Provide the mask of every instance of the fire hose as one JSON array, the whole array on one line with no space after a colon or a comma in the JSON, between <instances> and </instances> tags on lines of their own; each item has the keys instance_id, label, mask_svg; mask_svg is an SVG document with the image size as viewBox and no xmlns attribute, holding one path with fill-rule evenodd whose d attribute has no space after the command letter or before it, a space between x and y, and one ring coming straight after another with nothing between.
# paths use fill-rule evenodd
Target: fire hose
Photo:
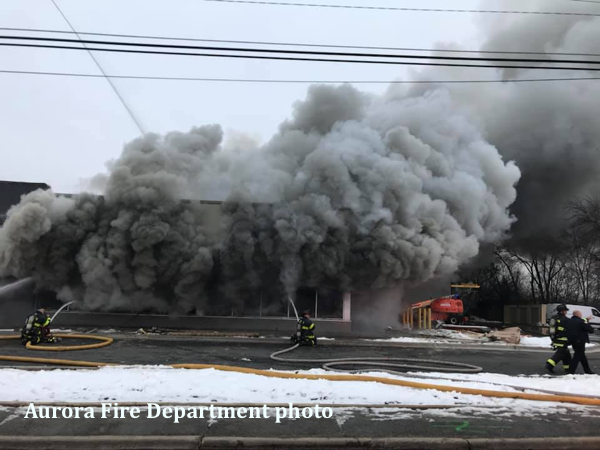
<instances>
[{"instance_id":1,"label":"fire hose","mask_svg":"<svg viewBox=\"0 0 600 450\"><path fill-rule=\"evenodd\" d=\"M172 368L199 369L208 369L258 375L274 378L343 381L377 382L382 384L421 389L428 389L472 395L480 395L490 397L569 403L593 406L600 406L600 398L549 391L543 394L486 390L462 387L433 384L368 375L346 374L306 374L283 372L213 364L172 364ZM443 361L401 358L354 358L318 359L287 359L277 356L292 351L299 346L295 346L270 354L273 360L283 362L297 362L301 363L314 362L322 363L327 370L340 371L334 368L343 365L365 365L382 368L378 370L394 373L401 373L391 369L412 369L474 373L482 371L480 367L465 364ZM6 361L94 368L110 366L116 367L125 365L117 363L99 362L46 358L0 355L0 361ZM26 349L59 351L80 350L103 347L112 344L113 339L109 337L75 334L59 334L65 338L90 339L103 341L99 343L73 346L36 346L28 345ZM538 389L515 386L509 386L521 391L528 390L539 391ZM9 336L0 336L0 340L9 339L19 339L18 334Z\"/></svg>"},{"instance_id":2,"label":"fire hose","mask_svg":"<svg viewBox=\"0 0 600 450\"><path fill-rule=\"evenodd\" d=\"M477 373L483 370L481 367L467 364L447 361L407 358L385 357L338 358L330 359L314 359L280 358L278 355L290 352L299 347L299 343L289 348L272 353L269 357L276 361L283 362L306 363L322 363L322 368L329 371L348 372L363 372L377 368L388 373L404 375L404 373L392 369L417 370L444 372ZM368 369L350 370L342 370L334 368L334 366L368 366Z\"/></svg>"}]
</instances>

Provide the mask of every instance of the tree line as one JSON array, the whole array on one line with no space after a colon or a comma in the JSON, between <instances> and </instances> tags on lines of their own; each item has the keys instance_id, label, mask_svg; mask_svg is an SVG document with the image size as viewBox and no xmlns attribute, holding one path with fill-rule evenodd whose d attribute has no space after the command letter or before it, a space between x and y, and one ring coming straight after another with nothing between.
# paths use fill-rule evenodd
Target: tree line
<instances>
[{"instance_id":1,"label":"tree line","mask_svg":"<svg viewBox=\"0 0 600 450\"><path fill-rule=\"evenodd\" d=\"M464 271L460 274L461 279L472 281L480 285L477 308L480 314L490 316L499 316L505 304L571 303L594 306L600 306L600 199L595 197L588 197L570 202L566 205L564 225L555 236L529 240L526 244L512 239L494 249L491 263L477 269Z\"/></svg>"}]
</instances>

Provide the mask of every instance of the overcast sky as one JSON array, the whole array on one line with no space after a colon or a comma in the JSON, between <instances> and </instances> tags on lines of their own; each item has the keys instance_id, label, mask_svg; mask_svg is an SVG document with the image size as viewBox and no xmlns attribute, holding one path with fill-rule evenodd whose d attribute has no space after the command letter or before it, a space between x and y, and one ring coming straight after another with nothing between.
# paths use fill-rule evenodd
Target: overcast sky
<instances>
[{"instance_id":1,"label":"overcast sky","mask_svg":"<svg viewBox=\"0 0 600 450\"><path fill-rule=\"evenodd\" d=\"M459 46L476 49L485 40L485 15L355 10L228 4L191 0L56 0L77 31L218 39L408 47ZM80 181L103 171L105 162L119 155L124 143L139 135L139 131L105 79L89 79L0 73L0 124L1 148L0 179L49 183L58 192L74 192L80 188ZM307 85L127 80L114 80L115 85L146 131L162 133L208 123L220 123L226 131L237 130L252 134L262 141L268 139L282 120L289 116L293 102L305 96ZM389 80L407 78L410 69L394 66L219 59L213 58L94 53L107 74L192 77L330 80ZM1 47L0 52L0 69L90 73L100 73L87 52ZM50 0L1 0L0 5L0 27L14 27L70 30ZM496 8L498 1L379 0L371 2L346 0L312 1L312 3L448 8L477 8L485 4ZM590 5L564 0L548 0L548 10L581 11ZM527 1L503 1L505 8L527 9ZM485 78L489 69L466 73L465 78ZM361 85L361 89L372 92L383 92L385 85Z\"/></svg>"}]
</instances>

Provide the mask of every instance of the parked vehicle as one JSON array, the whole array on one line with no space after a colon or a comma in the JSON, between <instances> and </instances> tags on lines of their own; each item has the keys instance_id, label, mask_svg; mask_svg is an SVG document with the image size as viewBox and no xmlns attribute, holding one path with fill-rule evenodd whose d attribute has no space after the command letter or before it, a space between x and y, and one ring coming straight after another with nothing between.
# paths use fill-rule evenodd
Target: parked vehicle
<instances>
[{"instance_id":1,"label":"parked vehicle","mask_svg":"<svg viewBox=\"0 0 600 450\"><path fill-rule=\"evenodd\" d=\"M567 308L568 308L567 317L572 317L573 311L577 310L581 311L584 318L590 318L589 323L593 326L600 327L600 311L598 308L589 306L574 304L566 304ZM547 304L546 317L547 315L547 323L556 313L556 307L560 304L558 303Z\"/></svg>"}]
</instances>

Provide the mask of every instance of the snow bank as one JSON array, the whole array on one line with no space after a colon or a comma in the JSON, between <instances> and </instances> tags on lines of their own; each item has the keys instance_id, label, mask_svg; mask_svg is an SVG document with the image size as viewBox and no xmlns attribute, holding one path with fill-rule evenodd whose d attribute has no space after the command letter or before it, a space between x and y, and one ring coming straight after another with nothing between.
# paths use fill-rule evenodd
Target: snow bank
<instances>
[{"instance_id":1,"label":"snow bank","mask_svg":"<svg viewBox=\"0 0 600 450\"><path fill-rule=\"evenodd\" d=\"M419 336L413 337L398 337L382 339L370 339L370 341L405 343L453 343L469 341L473 343L480 343L500 345L514 345L501 341L491 341L485 338L483 334L479 335L464 333L452 330L436 330L427 334L423 333ZM536 337L525 335L521 335L520 343L518 345L523 346L550 349L551 344L551 340L548 336L540 337ZM590 347L594 346L598 344L591 343L586 345Z\"/></svg>"},{"instance_id":2,"label":"snow bank","mask_svg":"<svg viewBox=\"0 0 600 450\"><path fill-rule=\"evenodd\" d=\"M128 367L108 367L95 370L68 370L34 371L11 369L0 370L0 401L44 402L100 402L104 401L129 402L171 402L194 403L208 402L299 403L331 403L340 404L391 403L416 405L445 404L492 405L516 408L524 405L528 408L547 408L549 403L469 395L431 390L423 390L366 382L289 379L278 379L257 375L218 371L213 369L197 370L176 369L167 367L132 366ZM593 376L564 376L557 379L546 376L518 377L485 373L466 375L461 374L429 373L426 382L491 390L515 391L511 387L490 385L486 381L534 388L556 390L585 394L600 395L600 378ZM378 376L400 379L415 379L381 373L370 373ZM325 374L320 368L299 373ZM449 381L448 377L460 377L461 381Z\"/></svg>"},{"instance_id":3,"label":"snow bank","mask_svg":"<svg viewBox=\"0 0 600 450\"><path fill-rule=\"evenodd\" d=\"M522 334L519 345L535 347L541 347L550 348L551 344L551 339L547 336L542 337L524 336Z\"/></svg>"},{"instance_id":4,"label":"snow bank","mask_svg":"<svg viewBox=\"0 0 600 450\"><path fill-rule=\"evenodd\" d=\"M381 339L364 339L370 341L408 343L453 343L457 341L465 341L480 342L483 335L475 335L452 330L433 330L429 331L422 331L417 335L413 337L412 336L408 337L406 336Z\"/></svg>"}]
</instances>

